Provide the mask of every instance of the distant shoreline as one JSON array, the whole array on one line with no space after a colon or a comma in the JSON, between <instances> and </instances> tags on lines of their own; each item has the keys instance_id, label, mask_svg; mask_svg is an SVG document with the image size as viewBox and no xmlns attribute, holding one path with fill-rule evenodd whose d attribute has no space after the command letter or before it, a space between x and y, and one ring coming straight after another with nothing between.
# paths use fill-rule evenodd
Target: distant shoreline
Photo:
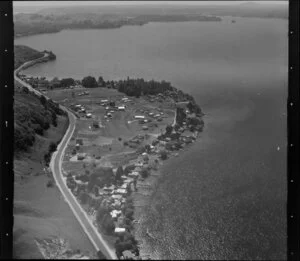
<instances>
[{"instance_id":1,"label":"distant shoreline","mask_svg":"<svg viewBox=\"0 0 300 261\"><path fill-rule=\"evenodd\" d=\"M120 28L124 26L142 26L152 22L164 22L168 23L175 22L192 22L190 21L199 22L221 22L222 20L219 16L205 15L184 15L164 16L158 15L160 16L152 16L144 18L136 17L128 19L122 18L119 20L113 21L109 21L91 22L90 20L86 20L89 22L82 23L82 21L77 21L69 24L67 23L58 25L54 25L49 23L48 26L39 27L39 25L23 24L21 23L22 30L26 32L19 32L20 29L17 27L19 26L18 21L15 21L15 39L28 36L43 34L53 33L57 33L62 31L66 29L73 30L96 29L116 29ZM45 24L45 19L40 21Z\"/></svg>"}]
</instances>

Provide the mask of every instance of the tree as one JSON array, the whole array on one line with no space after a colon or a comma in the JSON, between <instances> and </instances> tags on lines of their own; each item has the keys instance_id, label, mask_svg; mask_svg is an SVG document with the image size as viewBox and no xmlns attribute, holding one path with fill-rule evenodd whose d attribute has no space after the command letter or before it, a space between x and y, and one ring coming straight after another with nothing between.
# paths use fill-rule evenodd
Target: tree
<instances>
[{"instance_id":1,"label":"tree","mask_svg":"<svg viewBox=\"0 0 300 261\"><path fill-rule=\"evenodd\" d=\"M125 217L131 220L133 220L134 210L131 208L126 208L125 213Z\"/></svg>"},{"instance_id":2,"label":"tree","mask_svg":"<svg viewBox=\"0 0 300 261\"><path fill-rule=\"evenodd\" d=\"M98 86L97 82L95 78L91 76L86 76L88 77L84 77L82 80L82 85L86 88L93 88L98 87Z\"/></svg>"},{"instance_id":3,"label":"tree","mask_svg":"<svg viewBox=\"0 0 300 261\"><path fill-rule=\"evenodd\" d=\"M57 147L57 145L53 142L51 142L49 146L49 151L50 153L55 151Z\"/></svg>"},{"instance_id":4,"label":"tree","mask_svg":"<svg viewBox=\"0 0 300 261\"><path fill-rule=\"evenodd\" d=\"M137 191L137 180L136 177L133 181L135 191Z\"/></svg>"},{"instance_id":5,"label":"tree","mask_svg":"<svg viewBox=\"0 0 300 261\"><path fill-rule=\"evenodd\" d=\"M166 128L166 134L169 135L172 133L173 127L171 125L167 125Z\"/></svg>"},{"instance_id":6,"label":"tree","mask_svg":"<svg viewBox=\"0 0 300 261\"><path fill-rule=\"evenodd\" d=\"M144 168L143 168L140 173L143 178L147 178L149 175L150 174L148 169Z\"/></svg>"},{"instance_id":7,"label":"tree","mask_svg":"<svg viewBox=\"0 0 300 261\"><path fill-rule=\"evenodd\" d=\"M40 100L43 106L45 106L45 105L47 101L45 97L46 96L41 95L40 98Z\"/></svg>"},{"instance_id":8,"label":"tree","mask_svg":"<svg viewBox=\"0 0 300 261\"><path fill-rule=\"evenodd\" d=\"M104 215L108 213L108 209L104 207L100 206L97 210L96 219L98 225L100 225L101 224L104 217Z\"/></svg>"},{"instance_id":9,"label":"tree","mask_svg":"<svg viewBox=\"0 0 300 261\"><path fill-rule=\"evenodd\" d=\"M75 82L73 78L65 78L60 81L62 82L60 82L62 87L68 87L75 84Z\"/></svg>"},{"instance_id":10,"label":"tree","mask_svg":"<svg viewBox=\"0 0 300 261\"><path fill-rule=\"evenodd\" d=\"M105 82L102 76L99 76L98 81L98 85L102 87L104 87L105 83Z\"/></svg>"},{"instance_id":11,"label":"tree","mask_svg":"<svg viewBox=\"0 0 300 261\"><path fill-rule=\"evenodd\" d=\"M160 153L160 155L161 159L166 160L167 158L167 152L164 150L163 149Z\"/></svg>"},{"instance_id":12,"label":"tree","mask_svg":"<svg viewBox=\"0 0 300 261\"><path fill-rule=\"evenodd\" d=\"M121 179L121 177L124 173L122 166L119 166L116 172L115 179L116 181L120 181Z\"/></svg>"},{"instance_id":13,"label":"tree","mask_svg":"<svg viewBox=\"0 0 300 261\"><path fill-rule=\"evenodd\" d=\"M110 214L108 213L107 212L104 216L102 226L103 230L104 229L107 234L112 234L114 232L115 226L112 218Z\"/></svg>"}]
</instances>

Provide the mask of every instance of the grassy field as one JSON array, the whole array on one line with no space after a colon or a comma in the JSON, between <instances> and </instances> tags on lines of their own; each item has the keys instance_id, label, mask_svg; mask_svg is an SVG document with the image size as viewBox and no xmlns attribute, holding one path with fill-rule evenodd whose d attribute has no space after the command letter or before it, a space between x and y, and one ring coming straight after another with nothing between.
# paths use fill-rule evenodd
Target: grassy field
<instances>
[{"instance_id":1,"label":"grassy field","mask_svg":"<svg viewBox=\"0 0 300 261\"><path fill-rule=\"evenodd\" d=\"M137 155L134 155L135 150L123 144L137 135L149 136L143 142L147 142L163 131L167 125L173 123L174 114L174 110L167 104L159 102L152 103L143 98L130 97L131 102L126 103L126 111L115 111L111 119L108 120L104 118L106 112L105 107L100 105L102 99L108 99L120 105L123 104L121 100L125 95L113 89L101 88L91 88L89 89L83 88L81 89L61 89L48 91L46 95L66 106L77 104L81 104L85 107L86 111L92 113L92 119L87 119L83 113L77 121L75 132L66 151L65 162L65 169L74 171L78 174L82 173L82 169L73 168L71 164L77 164L75 156L71 154L75 147L77 139L82 139L83 143L77 151L79 153L87 153L86 157L82 162L89 164L93 163L98 166L109 166L116 167L121 164L124 164ZM158 107L164 113L161 117L163 121L158 121L153 118L149 117L145 111L154 113L155 114L159 112ZM134 117L136 115L145 115L148 119L152 119L151 123L140 124ZM96 129L92 127L93 120L100 122L102 127ZM90 95L79 96L83 91L88 91ZM148 126L148 131L141 128L146 125ZM71 157L71 162L68 161Z\"/></svg>"}]
</instances>

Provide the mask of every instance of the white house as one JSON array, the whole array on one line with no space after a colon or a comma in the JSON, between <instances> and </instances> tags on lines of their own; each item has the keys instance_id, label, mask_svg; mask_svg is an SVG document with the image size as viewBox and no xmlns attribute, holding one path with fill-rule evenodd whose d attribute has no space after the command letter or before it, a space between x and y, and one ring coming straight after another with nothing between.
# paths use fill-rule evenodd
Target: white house
<instances>
[{"instance_id":1,"label":"white house","mask_svg":"<svg viewBox=\"0 0 300 261\"><path fill-rule=\"evenodd\" d=\"M118 110L121 111L125 111L125 106L118 106Z\"/></svg>"},{"instance_id":2,"label":"white house","mask_svg":"<svg viewBox=\"0 0 300 261\"><path fill-rule=\"evenodd\" d=\"M135 115L134 118L137 119L145 119L145 116L141 115Z\"/></svg>"},{"instance_id":3,"label":"white house","mask_svg":"<svg viewBox=\"0 0 300 261\"><path fill-rule=\"evenodd\" d=\"M118 216L119 215L123 212L120 210L112 210L110 213L112 217L113 218L117 218Z\"/></svg>"},{"instance_id":4,"label":"white house","mask_svg":"<svg viewBox=\"0 0 300 261\"><path fill-rule=\"evenodd\" d=\"M115 229L115 233L123 233L127 230L124 228L116 227Z\"/></svg>"},{"instance_id":5,"label":"white house","mask_svg":"<svg viewBox=\"0 0 300 261\"><path fill-rule=\"evenodd\" d=\"M91 113L87 113L86 116L87 118L91 118L92 116L92 114Z\"/></svg>"},{"instance_id":6,"label":"white house","mask_svg":"<svg viewBox=\"0 0 300 261\"><path fill-rule=\"evenodd\" d=\"M113 195L110 197L116 200L121 200L122 199L122 195Z\"/></svg>"},{"instance_id":7,"label":"white house","mask_svg":"<svg viewBox=\"0 0 300 261\"><path fill-rule=\"evenodd\" d=\"M120 189L115 190L115 193L120 194L122 195L123 193L123 195L127 193L127 190L122 188L118 188Z\"/></svg>"},{"instance_id":8,"label":"white house","mask_svg":"<svg viewBox=\"0 0 300 261\"><path fill-rule=\"evenodd\" d=\"M139 176L139 173L137 172L132 172L128 174L129 177L133 177L134 178Z\"/></svg>"}]
</instances>

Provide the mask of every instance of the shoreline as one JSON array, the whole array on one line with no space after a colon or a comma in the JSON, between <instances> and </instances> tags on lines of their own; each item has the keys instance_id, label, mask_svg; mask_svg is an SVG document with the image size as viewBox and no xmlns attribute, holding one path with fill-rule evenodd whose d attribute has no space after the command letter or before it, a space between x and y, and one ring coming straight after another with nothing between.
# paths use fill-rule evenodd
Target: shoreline
<instances>
[{"instance_id":1,"label":"shoreline","mask_svg":"<svg viewBox=\"0 0 300 261\"><path fill-rule=\"evenodd\" d=\"M130 222L132 227L129 231L137 241L143 242L143 234L145 232L140 225L135 223L136 219L142 221L146 209L149 205L149 200L154 192L155 191L155 187L159 179L163 174L161 170L164 163L164 161L179 155L182 150L187 150L198 137L198 133L202 131L203 125L202 112L198 114L191 109L191 113L193 114L192 118L187 117L182 106L186 107L187 102L179 102L176 108L174 118L170 124L172 133L166 130L148 143L143 146L144 150L148 146L153 148L146 151L150 154L146 153L148 158L146 163L145 159L139 155L135 158L129 161L126 165L134 164L135 165L139 162L143 162L141 166L148 165L148 174L145 178L141 178L141 168L137 167L140 171L136 170L136 166L133 170L139 172L139 175L136 179L137 183L136 184L137 191L132 191L131 195L133 203L133 215L134 219ZM140 254L136 256L143 259L149 259L149 255L146 248L141 244L138 243L136 246ZM94 216L89 215L87 209L81 203L78 197L74 195L78 203L84 210L84 211L89 218L96 230L99 230L99 225L97 225L93 222ZM196 119L198 117L202 122L192 123L191 119ZM192 132L192 136L181 136L181 133L185 133L185 129L190 135ZM151 167L149 168L149 162L155 163L155 170ZM164 150L166 155L164 159L161 154L162 150ZM166 143L170 142L172 146L167 149ZM30 66L37 63L33 62L26 65ZM69 186L68 188L73 196L73 191ZM117 239L119 235L113 235L113 238ZM155 141L157 142L154 146L150 145ZM193 131L190 130L191 126L195 127ZM184 139L185 138L189 140L187 143ZM182 112L178 114L177 110ZM185 116L181 116L183 112ZM111 242L107 243L111 246ZM19 73L21 69L16 72ZM66 183L66 177L64 177Z\"/></svg>"}]
</instances>

